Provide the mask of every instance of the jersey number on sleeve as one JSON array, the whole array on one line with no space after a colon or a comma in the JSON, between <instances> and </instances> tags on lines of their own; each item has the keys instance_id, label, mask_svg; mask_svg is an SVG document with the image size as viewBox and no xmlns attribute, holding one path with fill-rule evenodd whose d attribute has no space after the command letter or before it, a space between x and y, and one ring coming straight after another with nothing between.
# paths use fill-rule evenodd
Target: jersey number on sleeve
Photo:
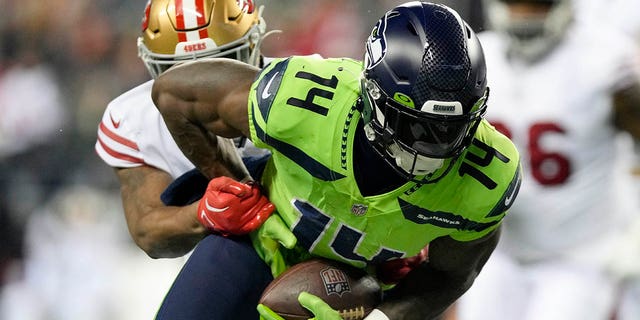
<instances>
[{"instance_id":1,"label":"jersey number on sleeve","mask_svg":"<svg viewBox=\"0 0 640 320\"><path fill-rule=\"evenodd\" d=\"M465 161L461 165L458 171L458 175L462 176L466 174L477 180L487 188L493 190L498 184L481 171L468 163L469 162L475 163L477 165L484 167L488 166L491 162L493 158L496 158L504 163L508 163L511 160L495 149L474 138L472 144L484 152L484 156L479 156L471 152L467 152L464 157Z\"/></svg>"},{"instance_id":2,"label":"jersey number on sleeve","mask_svg":"<svg viewBox=\"0 0 640 320\"><path fill-rule=\"evenodd\" d=\"M334 92L319 88L312 88L307 93L305 100L292 97L287 100L287 104L290 105L306 109L315 113L326 116L328 112L328 108L319 105L314 102L314 98L318 96L329 100L333 99ZM336 89L338 84L338 78L334 75L329 79L321 77L317 75L302 71L296 73L295 77L309 80L322 86Z\"/></svg>"}]
</instances>

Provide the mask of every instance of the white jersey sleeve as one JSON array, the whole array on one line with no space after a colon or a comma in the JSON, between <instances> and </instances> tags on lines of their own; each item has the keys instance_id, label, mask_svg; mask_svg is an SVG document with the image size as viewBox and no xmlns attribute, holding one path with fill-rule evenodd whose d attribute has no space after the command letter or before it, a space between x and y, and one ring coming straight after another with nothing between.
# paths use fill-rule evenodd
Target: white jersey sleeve
<instances>
[{"instance_id":1,"label":"white jersey sleeve","mask_svg":"<svg viewBox=\"0 0 640 320\"><path fill-rule=\"evenodd\" d=\"M152 81L148 81L124 93L109 103L99 125L95 149L100 158L111 167L118 168L128 168L146 165L165 171L176 178L195 167L183 154L173 139L164 122L161 115L153 103L151 96Z\"/></svg>"}]
</instances>

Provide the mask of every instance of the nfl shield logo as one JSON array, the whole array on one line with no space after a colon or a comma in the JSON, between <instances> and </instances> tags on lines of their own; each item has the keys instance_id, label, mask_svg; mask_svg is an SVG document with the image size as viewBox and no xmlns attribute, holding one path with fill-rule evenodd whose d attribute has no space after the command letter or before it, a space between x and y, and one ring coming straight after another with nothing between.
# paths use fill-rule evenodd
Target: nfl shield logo
<instances>
[{"instance_id":1,"label":"nfl shield logo","mask_svg":"<svg viewBox=\"0 0 640 320\"><path fill-rule=\"evenodd\" d=\"M351 210L352 213L357 216L361 216L365 214L367 212L368 206L367 206L363 204L353 204Z\"/></svg>"},{"instance_id":2,"label":"nfl shield logo","mask_svg":"<svg viewBox=\"0 0 640 320\"><path fill-rule=\"evenodd\" d=\"M327 295L334 294L338 294L340 297L344 292L351 292L350 285L344 272L338 269L332 268L321 270L320 275L322 280L324 284Z\"/></svg>"}]
</instances>

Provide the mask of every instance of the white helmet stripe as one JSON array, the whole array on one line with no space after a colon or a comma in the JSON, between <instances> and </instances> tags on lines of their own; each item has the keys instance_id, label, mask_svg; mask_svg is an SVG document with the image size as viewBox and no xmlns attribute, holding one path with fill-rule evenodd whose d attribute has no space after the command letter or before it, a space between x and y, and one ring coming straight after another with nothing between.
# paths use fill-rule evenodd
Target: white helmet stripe
<instances>
[{"instance_id":1,"label":"white helmet stripe","mask_svg":"<svg viewBox=\"0 0 640 320\"><path fill-rule=\"evenodd\" d=\"M176 21L178 30L198 29L199 26L202 26L206 23L204 13L204 5L203 0L175 0L176 8ZM206 28L199 30L183 32L178 32L179 40L180 42L200 40L201 39L208 38L208 33Z\"/></svg>"}]
</instances>

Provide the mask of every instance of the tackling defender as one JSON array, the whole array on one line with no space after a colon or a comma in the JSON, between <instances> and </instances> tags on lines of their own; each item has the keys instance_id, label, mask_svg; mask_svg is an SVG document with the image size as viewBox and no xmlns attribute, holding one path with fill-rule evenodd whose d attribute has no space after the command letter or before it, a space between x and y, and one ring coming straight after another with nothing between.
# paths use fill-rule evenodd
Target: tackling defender
<instances>
[{"instance_id":1,"label":"tackling defender","mask_svg":"<svg viewBox=\"0 0 640 320\"><path fill-rule=\"evenodd\" d=\"M242 183L233 184L235 192L244 194L242 198L230 197L218 189L226 188L226 180L209 179L198 172L174 142L151 98L151 90L154 80L150 80L120 95L107 106L100 124L95 149L98 154L109 166L113 167L121 185L122 201L129 230L134 242L152 258L169 258L180 257L191 251L200 242L194 258L189 261L190 268L201 271L181 275L189 280L173 285L157 316L174 319L178 316L193 319L211 313L209 306L191 298L197 287L200 296L215 300L203 292L215 292L223 283L201 283L197 280L206 277L207 266L213 263L234 263L232 258L218 260L218 256L237 254L247 268L264 266L253 250L248 239L237 241L218 250L209 250L209 246L216 246L216 237L206 237L216 230L207 212L200 214L207 204L222 206L228 201L242 200L237 210L269 210L270 205L257 189ZM139 55L153 79L174 65L188 61L214 57L228 57L260 67L264 61L259 49L262 40L267 35L265 22L251 0L206 0L202 1L150 0L146 6L142 26L142 34L138 39ZM217 157L227 164L217 175L228 175L240 181L250 180L249 175L239 159L232 140L216 138L226 147L218 154L208 155ZM245 279L230 279L228 294L258 298L262 291L247 286L246 290L233 290ZM245 157L249 168L258 169L263 152L258 152L248 143L241 151L245 156L254 155L259 158ZM240 302L233 314L239 317L258 317L252 305L246 306ZM266 285L271 278L267 276L255 280ZM247 226L238 226L241 232Z\"/></svg>"}]
</instances>

